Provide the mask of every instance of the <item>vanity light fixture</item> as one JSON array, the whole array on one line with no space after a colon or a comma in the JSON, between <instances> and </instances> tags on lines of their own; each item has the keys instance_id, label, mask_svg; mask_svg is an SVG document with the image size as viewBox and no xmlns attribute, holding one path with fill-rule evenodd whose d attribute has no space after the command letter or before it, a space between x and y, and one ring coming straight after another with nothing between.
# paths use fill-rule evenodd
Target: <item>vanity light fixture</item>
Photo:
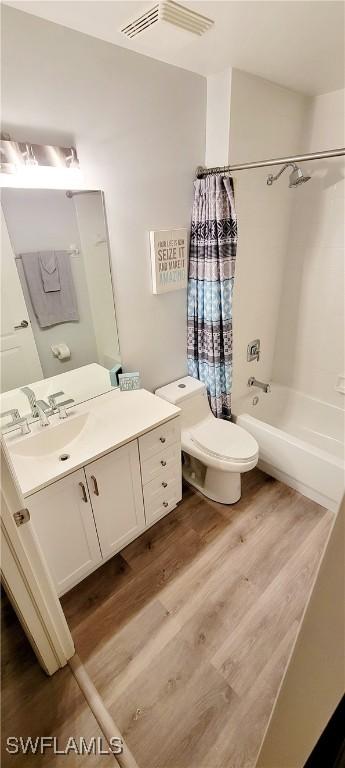
<instances>
[{"instance_id":1,"label":"vanity light fixture","mask_svg":"<svg viewBox=\"0 0 345 768\"><path fill-rule=\"evenodd\" d=\"M38 162L36 157L34 153L33 146L28 144L26 144L26 148L24 152L22 152L22 156L24 160L25 165L28 166L37 166Z\"/></svg>"},{"instance_id":2,"label":"vanity light fixture","mask_svg":"<svg viewBox=\"0 0 345 768\"><path fill-rule=\"evenodd\" d=\"M21 186L38 187L42 186L63 187L80 186L81 174L77 153L75 147L63 147L33 144L29 142L19 142L13 141L7 136L0 141L0 186Z\"/></svg>"},{"instance_id":3,"label":"vanity light fixture","mask_svg":"<svg viewBox=\"0 0 345 768\"><path fill-rule=\"evenodd\" d=\"M66 156L66 165L70 168L78 168L79 170L79 160L78 160L75 148L71 147L71 150L70 155Z\"/></svg>"}]
</instances>

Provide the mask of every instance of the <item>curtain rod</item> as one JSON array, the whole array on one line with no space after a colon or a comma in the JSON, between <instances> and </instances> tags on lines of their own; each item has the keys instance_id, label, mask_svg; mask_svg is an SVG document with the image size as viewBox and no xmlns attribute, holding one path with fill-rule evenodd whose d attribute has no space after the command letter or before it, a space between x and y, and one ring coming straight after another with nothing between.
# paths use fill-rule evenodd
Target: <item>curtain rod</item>
<instances>
[{"instance_id":1,"label":"curtain rod","mask_svg":"<svg viewBox=\"0 0 345 768\"><path fill-rule=\"evenodd\" d=\"M295 156L271 159L267 160L241 164L225 166L219 166L211 168L205 168L199 165L195 173L198 179L212 174L225 173L242 170L259 168L289 163L293 163L305 161L317 160L327 158L343 156L345 155L345 147L336 149Z\"/></svg>"}]
</instances>

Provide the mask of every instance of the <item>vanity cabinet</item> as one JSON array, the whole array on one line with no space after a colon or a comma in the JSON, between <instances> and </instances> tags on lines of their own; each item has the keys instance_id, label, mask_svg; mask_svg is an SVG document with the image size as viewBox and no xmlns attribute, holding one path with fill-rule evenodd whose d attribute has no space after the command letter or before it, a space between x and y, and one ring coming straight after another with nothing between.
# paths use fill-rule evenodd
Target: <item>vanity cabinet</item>
<instances>
[{"instance_id":1,"label":"vanity cabinet","mask_svg":"<svg viewBox=\"0 0 345 768\"><path fill-rule=\"evenodd\" d=\"M145 521L137 440L133 441L88 465L85 469L86 478L103 558L107 557L117 552L144 529Z\"/></svg>"},{"instance_id":2,"label":"vanity cabinet","mask_svg":"<svg viewBox=\"0 0 345 768\"><path fill-rule=\"evenodd\" d=\"M27 500L27 504L33 525L57 588L58 594L62 594L80 581L100 564L102 559L90 498L88 494L84 470L80 469L34 494Z\"/></svg>"},{"instance_id":3,"label":"vanity cabinet","mask_svg":"<svg viewBox=\"0 0 345 768\"><path fill-rule=\"evenodd\" d=\"M52 574L59 596L69 590L106 560L119 551L157 520L173 509L182 497L182 486L180 431L180 418L175 418L95 460L27 497L26 501L34 528Z\"/></svg>"},{"instance_id":4,"label":"vanity cabinet","mask_svg":"<svg viewBox=\"0 0 345 768\"><path fill-rule=\"evenodd\" d=\"M139 438L139 444L145 513L147 523L151 524L170 511L182 497L181 453L180 438L180 419L174 419Z\"/></svg>"}]
</instances>

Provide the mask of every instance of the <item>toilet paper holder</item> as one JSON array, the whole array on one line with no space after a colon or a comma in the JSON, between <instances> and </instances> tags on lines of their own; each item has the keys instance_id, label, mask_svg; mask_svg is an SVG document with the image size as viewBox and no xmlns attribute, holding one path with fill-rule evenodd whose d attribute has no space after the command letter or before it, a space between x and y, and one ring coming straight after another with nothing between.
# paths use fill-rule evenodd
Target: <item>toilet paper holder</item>
<instances>
[{"instance_id":1,"label":"toilet paper holder","mask_svg":"<svg viewBox=\"0 0 345 768\"><path fill-rule=\"evenodd\" d=\"M69 348L67 344L63 342L53 345L51 345L51 349L54 357L56 357L60 360L66 360L70 359L71 355L70 349Z\"/></svg>"}]
</instances>

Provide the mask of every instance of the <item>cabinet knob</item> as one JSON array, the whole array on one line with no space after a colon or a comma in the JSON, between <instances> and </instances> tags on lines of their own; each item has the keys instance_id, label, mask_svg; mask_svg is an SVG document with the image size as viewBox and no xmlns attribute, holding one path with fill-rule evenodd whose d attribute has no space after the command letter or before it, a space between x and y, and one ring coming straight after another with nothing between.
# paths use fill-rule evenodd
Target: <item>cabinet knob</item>
<instances>
[{"instance_id":1,"label":"cabinet knob","mask_svg":"<svg viewBox=\"0 0 345 768\"><path fill-rule=\"evenodd\" d=\"M166 482L162 482L163 489L164 488L168 487L167 486L167 483Z\"/></svg>"},{"instance_id":2,"label":"cabinet knob","mask_svg":"<svg viewBox=\"0 0 345 768\"><path fill-rule=\"evenodd\" d=\"M165 460L161 460L161 462L160 462L163 467L167 466L166 465L166 461Z\"/></svg>"},{"instance_id":3,"label":"cabinet knob","mask_svg":"<svg viewBox=\"0 0 345 768\"><path fill-rule=\"evenodd\" d=\"M83 500L86 504L88 500L84 483L80 482L79 481L79 485L82 491Z\"/></svg>"},{"instance_id":4,"label":"cabinet knob","mask_svg":"<svg viewBox=\"0 0 345 768\"><path fill-rule=\"evenodd\" d=\"M166 509L169 505L167 501L164 501L163 504L163 505Z\"/></svg>"},{"instance_id":5,"label":"cabinet knob","mask_svg":"<svg viewBox=\"0 0 345 768\"><path fill-rule=\"evenodd\" d=\"M166 442L166 438L164 437L160 437L160 441L161 443L165 443Z\"/></svg>"}]
</instances>

